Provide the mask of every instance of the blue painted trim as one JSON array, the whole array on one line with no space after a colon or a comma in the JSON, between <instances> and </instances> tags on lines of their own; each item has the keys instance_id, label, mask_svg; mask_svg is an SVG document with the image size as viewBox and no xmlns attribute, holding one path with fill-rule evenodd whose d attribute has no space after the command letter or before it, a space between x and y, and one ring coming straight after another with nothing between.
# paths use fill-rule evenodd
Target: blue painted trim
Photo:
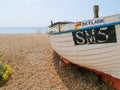
<instances>
[{"instance_id":1,"label":"blue painted trim","mask_svg":"<svg viewBox=\"0 0 120 90\"><path fill-rule=\"evenodd\" d=\"M78 31L85 30L93 29L94 27L94 29L102 27L111 26L116 24L120 24L120 20L119 22L115 22L106 24L104 24L93 26L84 27L79 29L75 29L69 30L58 32L50 33L50 35L60 34L72 32Z\"/></svg>"}]
</instances>

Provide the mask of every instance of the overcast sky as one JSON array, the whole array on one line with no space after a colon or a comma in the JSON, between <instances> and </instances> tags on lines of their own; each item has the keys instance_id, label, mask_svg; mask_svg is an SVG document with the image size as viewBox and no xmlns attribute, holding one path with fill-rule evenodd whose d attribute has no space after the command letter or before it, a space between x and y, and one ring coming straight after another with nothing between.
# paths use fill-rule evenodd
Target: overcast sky
<instances>
[{"instance_id":1,"label":"overcast sky","mask_svg":"<svg viewBox=\"0 0 120 90\"><path fill-rule=\"evenodd\" d=\"M21 27L37 27L35 26L39 27L43 26L45 27L49 25L50 24L50 20L53 20L54 22L59 21L81 21L81 20L93 18L93 5L99 5L100 11L99 17L100 16L107 16L112 14L116 14L120 13L120 0L0 0L0 27Z\"/></svg>"}]
</instances>

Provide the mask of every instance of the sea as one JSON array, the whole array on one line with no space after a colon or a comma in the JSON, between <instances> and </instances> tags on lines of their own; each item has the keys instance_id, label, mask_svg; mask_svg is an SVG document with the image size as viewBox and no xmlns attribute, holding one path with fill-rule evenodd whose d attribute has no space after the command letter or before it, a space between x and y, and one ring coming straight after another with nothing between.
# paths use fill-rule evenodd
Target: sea
<instances>
[{"instance_id":1,"label":"sea","mask_svg":"<svg viewBox=\"0 0 120 90\"><path fill-rule=\"evenodd\" d=\"M46 33L47 31L47 27L0 27L0 34L11 34L24 33Z\"/></svg>"}]
</instances>

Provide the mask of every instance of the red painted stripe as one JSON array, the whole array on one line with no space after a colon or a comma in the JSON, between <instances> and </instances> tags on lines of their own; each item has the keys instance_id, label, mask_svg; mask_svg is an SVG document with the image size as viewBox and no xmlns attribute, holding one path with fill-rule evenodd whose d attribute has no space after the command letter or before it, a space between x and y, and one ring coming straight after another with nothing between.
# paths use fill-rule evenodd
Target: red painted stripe
<instances>
[{"instance_id":1,"label":"red painted stripe","mask_svg":"<svg viewBox=\"0 0 120 90\"><path fill-rule=\"evenodd\" d=\"M94 72L97 74L102 76L103 77L108 79L108 80L113 82L114 87L118 90L120 90L120 79L118 79L112 76L101 71L100 71L93 69L87 68L89 67L82 66L76 63L74 63L67 59L63 57L56 52L60 58L61 59L62 59L64 63L69 64L67 63L71 63L80 67L82 67Z\"/></svg>"}]
</instances>

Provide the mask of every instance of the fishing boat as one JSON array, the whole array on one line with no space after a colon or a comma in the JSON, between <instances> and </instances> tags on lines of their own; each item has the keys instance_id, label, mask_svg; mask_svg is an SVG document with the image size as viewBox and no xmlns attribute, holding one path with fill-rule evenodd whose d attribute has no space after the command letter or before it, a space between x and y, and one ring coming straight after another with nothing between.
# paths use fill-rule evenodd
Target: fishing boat
<instances>
[{"instance_id":1,"label":"fishing boat","mask_svg":"<svg viewBox=\"0 0 120 90\"><path fill-rule=\"evenodd\" d=\"M117 14L103 17L99 17L98 15L99 7L97 6L94 7L94 12L95 18L89 20L85 20L76 22L60 22L52 23L51 21L51 25L48 28L49 33L50 37L50 41L53 48L58 55L62 58L64 62L68 63L72 63L79 66L84 67L97 73L111 81L112 81L111 85L112 85L118 90L120 90L120 14Z\"/></svg>"}]
</instances>

